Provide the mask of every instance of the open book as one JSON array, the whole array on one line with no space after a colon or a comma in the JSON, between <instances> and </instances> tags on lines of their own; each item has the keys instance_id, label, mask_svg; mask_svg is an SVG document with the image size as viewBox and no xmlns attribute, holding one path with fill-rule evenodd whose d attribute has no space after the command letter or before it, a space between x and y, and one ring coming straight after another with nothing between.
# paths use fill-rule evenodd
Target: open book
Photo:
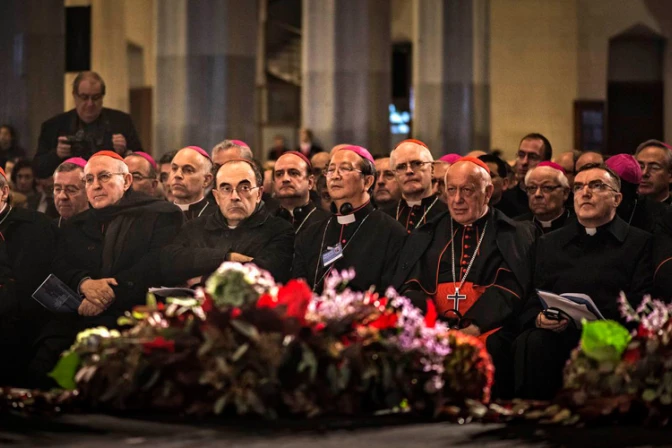
<instances>
[{"instance_id":1,"label":"open book","mask_svg":"<svg viewBox=\"0 0 672 448\"><path fill-rule=\"evenodd\" d=\"M537 290L543 309L553 309L560 310L571 318L579 329L583 318L588 321L599 320L605 319L590 297L584 294L576 293L566 293L558 295L547 291Z\"/></svg>"},{"instance_id":2,"label":"open book","mask_svg":"<svg viewBox=\"0 0 672 448\"><path fill-rule=\"evenodd\" d=\"M79 307L82 301L81 296L75 292L67 285L51 273L40 286L36 290L32 295L34 299L50 311L58 313L77 313Z\"/></svg>"}]
</instances>

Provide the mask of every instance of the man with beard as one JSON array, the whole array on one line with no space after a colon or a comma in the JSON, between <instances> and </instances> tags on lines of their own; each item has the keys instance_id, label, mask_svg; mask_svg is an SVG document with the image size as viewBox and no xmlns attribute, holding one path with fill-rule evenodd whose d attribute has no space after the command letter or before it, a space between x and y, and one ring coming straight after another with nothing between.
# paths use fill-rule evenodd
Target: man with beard
<instances>
[{"instance_id":1,"label":"man with beard","mask_svg":"<svg viewBox=\"0 0 672 448\"><path fill-rule=\"evenodd\" d=\"M224 261L251 262L271 273L277 281L283 283L288 280L291 268L294 239L294 230L288 222L269 213L261 199L263 178L261 173L254 163L244 159L226 161L217 172L216 183L213 193L218 206L215 213L189 222L171 245L165 248L162 255L161 269L164 279L174 284L193 284L200 283L219 267Z\"/></svg>"},{"instance_id":2,"label":"man with beard","mask_svg":"<svg viewBox=\"0 0 672 448\"><path fill-rule=\"evenodd\" d=\"M58 223L59 228L63 226L70 218L88 209L89 205L86 193L84 179L84 168L86 164L85 160L81 158L71 158L66 160L58 166L54 174L54 204L59 214Z\"/></svg>"},{"instance_id":3,"label":"man with beard","mask_svg":"<svg viewBox=\"0 0 672 448\"><path fill-rule=\"evenodd\" d=\"M174 198L174 202L183 212L187 221L203 216L214 214L217 206L207 198L206 191L213 180L212 167L212 162L209 155L202 148L195 146L188 146L178 151L171 163L171 170L168 185Z\"/></svg>"},{"instance_id":4,"label":"man with beard","mask_svg":"<svg viewBox=\"0 0 672 448\"><path fill-rule=\"evenodd\" d=\"M639 186L639 194L650 198L655 201L668 205L672 204L672 197L670 194L670 184L672 181L672 152L666 144L657 140L649 140L639 145L636 151L635 156L640 165L642 172L642 180Z\"/></svg>"},{"instance_id":5,"label":"man with beard","mask_svg":"<svg viewBox=\"0 0 672 448\"><path fill-rule=\"evenodd\" d=\"M384 211L401 223L409 234L446 210L446 206L440 199L438 194L432 194L432 176L434 160L430 151L424 143L418 140L411 139L402 141L390 154L390 165L394 171L398 183L401 189L401 198L396 204L386 207Z\"/></svg>"},{"instance_id":6,"label":"man with beard","mask_svg":"<svg viewBox=\"0 0 672 448\"><path fill-rule=\"evenodd\" d=\"M273 176L274 180L275 196L280 205L276 215L288 221L293 225L295 234L315 223L325 219L330 215L310 200L310 192L313 188L315 180L309 160L301 153L293 151L287 151L278 158L274 166Z\"/></svg>"},{"instance_id":7,"label":"man with beard","mask_svg":"<svg viewBox=\"0 0 672 448\"><path fill-rule=\"evenodd\" d=\"M33 210L12 207L8 202L10 194L10 186L5 172L0 168L0 350L4 359L3 366L0 370L0 384L16 386L33 386L26 381L25 370L33 354L33 343L49 316L45 309L30 297L49 273L56 247L56 229L52 221L45 215Z\"/></svg>"},{"instance_id":8,"label":"man with beard","mask_svg":"<svg viewBox=\"0 0 672 448\"><path fill-rule=\"evenodd\" d=\"M528 171L525 178L525 188L529 198L529 206L532 212L516 217L517 221L532 221L541 233L547 233L563 227L568 221L571 215L569 210L565 209L565 204L570 193L569 184L562 167L553 162L542 162L536 167Z\"/></svg>"},{"instance_id":9,"label":"man with beard","mask_svg":"<svg viewBox=\"0 0 672 448\"><path fill-rule=\"evenodd\" d=\"M536 167L541 161L550 161L552 158L552 148L550 143L546 137L538 133L532 133L523 137L519 145L519 149L516 156L515 167L515 173L518 184L510 187L503 196L510 205L510 210L507 212L509 217L514 218L530 211L529 206L527 193L525 191L524 179L529 169Z\"/></svg>"},{"instance_id":10,"label":"man with beard","mask_svg":"<svg viewBox=\"0 0 672 448\"><path fill-rule=\"evenodd\" d=\"M401 192L397 181L393 170L391 170L389 157L375 159L375 167L378 175L374 190L374 202L378 208L385 208L397 203L401 197Z\"/></svg>"},{"instance_id":11,"label":"man with beard","mask_svg":"<svg viewBox=\"0 0 672 448\"><path fill-rule=\"evenodd\" d=\"M374 208L370 201L370 194L375 178L375 167L373 158L366 148L346 144L334 150L326 174L328 190L332 201L332 215L329 219L307 229L299 235L296 243L292 277L305 279L314 291L321 292L326 278L332 271L354 268L357 277L349 284L355 290L365 291L372 287L382 294L391 283L391 279L406 233L403 227L388 215Z\"/></svg>"},{"instance_id":12,"label":"man with beard","mask_svg":"<svg viewBox=\"0 0 672 448\"><path fill-rule=\"evenodd\" d=\"M78 332L96 326L117 328L117 319L135 306L145 304L148 287L161 285L159 262L161 249L174 238L182 225L183 217L178 207L165 201L134 192L131 188L133 178L121 156L111 151L101 151L91 157L83 171L87 196L92 208L71 218L61 231L55 260L52 265L52 273L74 291L79 293L83 299L77 313L54 316L41 334L37 347L37 353L31 364L31 372L46 385L52 383L45 376L53 367L60 354L72 344Z\"/></svg>"},{"instance_id":13,"label":"man with beard","mask_svg":"<svg viewBox=\"0 0 672 448\"><path fill-rule=\"evenodd\" d=\"M636 308L645 294L651 293L653 275L651 234L630 226L617 215L617 208L621 201L620 178L606 165L588 164L576 173L574 187L574 204L577 221L539 239L534 284L536 289L557 293L581 293L590 296L604 318L624 322L617 301L620 291L624 292L631 304ZM540 299L535 295L530 297L520 320L527 329L516 339L513 348L515 367L516 397L548 400L554 396L562 384L562 370L571 352L579 343L581 331L564 318L552 319L543 313Z\"/></svg>"}]
</instances>

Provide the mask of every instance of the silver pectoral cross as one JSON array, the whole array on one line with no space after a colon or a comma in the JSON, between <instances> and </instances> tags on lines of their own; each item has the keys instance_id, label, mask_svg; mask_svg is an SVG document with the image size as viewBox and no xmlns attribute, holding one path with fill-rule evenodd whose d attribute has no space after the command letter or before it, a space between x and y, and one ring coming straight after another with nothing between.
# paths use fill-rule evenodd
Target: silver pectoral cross
<instances>
[{"instance_id":1,"label":"silver pectoral cross","mask_svg":"<svg viewBox=\"0 0 672 448\"><path fill-rule=\"evenodd\" d=\"M455 310L459 310L459 302L462 300L466 301L467 297L466 295L462 294L460 294L459 289L459 287L455 289L455 293L451 295L447 295L447 299L449 300L453 300L454 302L454 308Z\"/></svg>"}]
</instances>

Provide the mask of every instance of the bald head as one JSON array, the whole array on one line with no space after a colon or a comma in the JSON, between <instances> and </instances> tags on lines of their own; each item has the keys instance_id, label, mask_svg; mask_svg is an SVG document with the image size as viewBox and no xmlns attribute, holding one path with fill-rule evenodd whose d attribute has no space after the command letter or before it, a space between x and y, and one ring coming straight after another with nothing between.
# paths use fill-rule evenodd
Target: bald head
<instances>
[{"instance_id":1,"label":"bald head","mask_svg":"<svg viewBox=\"0 0 672 448\"><path fill-rule=\"evenodd\" d=\"M330 157L330 152L323 151L315 154L311 159L311 164L315 171L319 171L321 172L326 169L329 163Z\"/></svg>"},{"instance_id":2,"label":"bald head","mask_svg":"<svg viewBox=\"0 0 672 448\"><path fill-rule=\"evenodd\" d=\"M591 151L587 151L582 154L576 161L575 168L575 172L578 172L582 167L586 165L595 163L596 164L602 164L604 161L603 156L599 153Z\"/></svg>"},{"instance_id":3,"label":"bald head","mask_svg":"<svg viewBox=\"0 0 672 448\"><path fill-rule=\"evenodd\" d=\"M493 192L493 188L491 178L487 170L476 164L468 161L458 161L447 169L445 181L447 202L452 218L457 222L463 225L470 224L481 218L488 210L488 204Z\"/></svg>"}]
</instances>

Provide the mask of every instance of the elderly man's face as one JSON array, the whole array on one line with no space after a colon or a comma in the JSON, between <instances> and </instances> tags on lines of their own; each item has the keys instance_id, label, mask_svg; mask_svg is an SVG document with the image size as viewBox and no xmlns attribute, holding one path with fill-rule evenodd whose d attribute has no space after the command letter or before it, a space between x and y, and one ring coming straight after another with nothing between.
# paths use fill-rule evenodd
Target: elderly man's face
<instances>
[{"instance_id":1,"label":"elderly man's face","mask_svg":"<svg viewBox=\"0 0 672 448\"><path fill-rule=\"evenodd\" d=\"M574 154L571 150L563 153L558 157L557 162L564 170L570 187L571 188L573 184L575 173L574 158Z\"/></svg>"},{"instance_id":2,"label":"elderly man's face","mask_svg":"<svg viewBox=\"0 0 672 448\"><path fill-rule=\"evenodd\" d=\"M205 158L197 152L188 148L182 148L176 155L171 163L171 170L168 183L171 193L178 202L186 204L196 202L204 196L206 189L210 183L212 175L209 171Z\"/></svg>"},{"instance_id":3,"label":"elderly man's face","mask_svg":"<svg viewBox=\"0 0 672 448\"><path fill-rule=\"evenodd\" d=\"M128 167L130 172L133 177L133 190L144 193L151 196L155 196L158 182L155 177L150 177L151 166L149 161L140 156L134 156L132 155L125 158L124 160Z\"/></svg>"},{"instance_id":4,"label":"elderly man's face","mask_svg":"<svg viewBox=\"0 0 672 448\"><path fill-rule=\"evenodd\" d=\"M642 170L642 179L638 190L639 194L665 199L669 193L669 185L672 180L669 164L669 150L656 147L646 147L638 153L636 157Z\"/></svg>"},{"instance_id":5,"label":"elderly man's face","mask_svg":"<svg viewBox=\"0 0 672 448\"><path fill-rule=\"evenodd\" d=\"M80 119L85 123L90 123L96 120L99 116L103 107L103 100L102 87L101 83L92 79L84 79L79 84L77 92L73 93L75 105L75 108Z\"/></svg>"},{"instance_id":6,"label":"elderly man's face","mask_svg":"<svg viewBox=\"0 0 672 448\"><path fill-rule=\"evenodd\" d=\"M381 204L398 201L401 196L401 191L394 173L390 167L390 158L383 158L375 160L375 165L378 176L374 189L374 198L377 203Z\"/></svg>"},{"instance_id":7,"label":"elderly man's face","mask_svg":"<svg viewBox=\"0 0 672 448\"><path fill-rule=\"evenodd\" d=\"M305 161L293 154L285 154L276 161L273 172L273 177L275 197L279 199L288 199L292 198L309 200L309 191L313 188L314 180L312 175L307 173L308 167Z\"/></svg>"},{"instance_id":8,"label":"elderly man's face","mask_svg":"<svg viewBox=\"0 0 672 448\"><path fill-rule=\"evenodd\" d=\"M455 221L461 224L470 224L474 222L484 215L493 191L493 186L483 177L488 173L483 173L481 168L470 162L459 162L450 166L447 172L445 181L446 185L446 195L448 199L448 207L451 215Z\"/></svg>"},{"instance_id":9,"label":"elderly man's face","mask_svg":"<svg viewBox=\"0 0 672 448\"><path fill-rule=\"evenodd\" d=\"M58 172L54 174L54 182L53 189L55 206L60 216L64 219L69 219L73 216L89 208L87 196L85 187L83 170L79 168L69 172Z\"/></svg>"},{"instance_id":10,"label":"elderly man's face","mask_svg":"<svg viewBox=\"0 0 672 448\"><path fill-rule=\"evenodd\" d=\"M236 226L243 220L252 215L262 198L263 189L258 185L253 170L249 164L244 162L232 162L224 165L219 169L216 179L216 188L212 190L216 200L223 215L227 220L228 224Z\"/></svg>"},{"instance_id":11,"label":"elderly man's face","mask_svg":"<svg viewBox=\"0 0 672 448\"><path fill-rule=\"evenodd\" d=\"M525 176L528 170L537 166L544 158L543 140L537 139L526 139L521 142L517 154L515 165L516 176L522 180Z\"/></svg>"},{"instance_id":12,"label":"elderly man's face","mask_svg":"<svg viewBox=\"0 0 672 448\"><path fill-rule=\"evenodd\" d=\"M447 198L445 195L445 175L447 171L451 164L444 162L440 161L436 161L434 164L434 168L432 178L433 190L433 194L438 194L439 198L442 202L447 203Z\"/></svg>"},{"instance_id":13,"label":"elderly man's face","mask_svg":"<svg viewBox=\"0 0 672 448\"><path fill-rule=\"evenodd\" d=\"M547 167L536 167L530 174L525 188L528 194L529 206L533 214L539 219L543 221L548 221L559 216L563 209L569 194L569 189L562 186L558 180L558 176L559 172L553 168Z\"/></svg>"},{"instance_id":14,"label":"elderly man's face","mask_svg":"<svg viewBox=\"0 0 672 448\"><path fill-rule=\"evenodd\" d=\"M432 172L433 168L432 159L427 155L427 151L421 146L414 143L408 142L397 147L394 151L392 163L394 164L393 169L404 197L416 199L418 195L420 200L425 194L425 192L431 192Z\"/></svg>"},{"instance_id":15,"label":"elderly man's face","mask_svg":"<svg viewBox=\"0 0 672 448\"><path fill-rule=\"evenodd\" d=\"M92 207L96 209L101 209L119 202L132 183L132 176L127 173L123 173L120 163L124 163L110 157L102 156L90 158L84 170L87 198Z\"/></svg>"},{"instance_id":16,"label":"elderly man's face","mask_svg":"<svg viewBox=\"0 0 672 448\"><path fill-rule=\"evenodd\" d=\"M607 172L601 169L596 168L580 172L575 176L574 193L574 205L576 214L579 221L582 225L594 227L605 224L612 220L618 206L622 199L622 195L616 191L616 184Z\"/></svg>"},{"instance_id":17,"label":"elderly man's face","mask_svg":"<svg viewBox=\"0 0 672 448\"><path fill-rule=\"evenodd\" d=\"M327 174L327 187L332 201L337 201L353 199L358 197L368 190L373 181L373 176L365 176L360 172L362 160L355 152L347 150L338 150L332 157L328 167L332 172Z\"/></svg>"}]
</instances>

